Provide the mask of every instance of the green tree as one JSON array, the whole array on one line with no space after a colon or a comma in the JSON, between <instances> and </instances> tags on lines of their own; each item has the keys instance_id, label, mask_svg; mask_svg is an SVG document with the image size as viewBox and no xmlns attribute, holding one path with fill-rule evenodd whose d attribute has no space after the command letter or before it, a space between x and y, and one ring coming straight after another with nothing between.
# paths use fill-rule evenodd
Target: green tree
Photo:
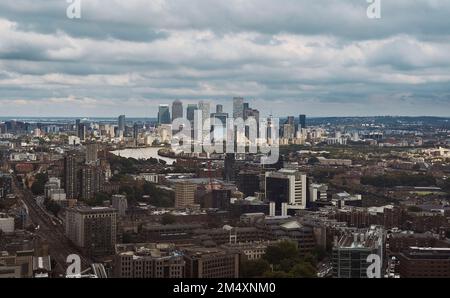
<instances>
[{"instance_id":1,"label":"green tree","mask_svg":"<svg viewBox=\"0 0 450 298\"><path fill-rule=\"evenodd\" d=\"M271 264L275 265L279 265L282 260L285 259L294 259L298 258L299 254L298 248L297 247L295 243L290 241L283 241L271 246L267 247L266 254L265 252L264 259L266 260Z\"/></svg>"},{"instance_id":2,"label":"green tree","mask_svg":"<svg viewBox=\"0 0 450 298\"><path fill-rule=\"evenodd\" d=\"M317 276L317 274L316 269L308 262L302 261L298 263L291 269L290 273L293 277L298 278L312 278Z\"/></svg>"},{"instance_id":3,"label":"green tree","mask_svg":"<svg viewBox=\"0 0 450 298\"><path fill-rule=\"evenodd\" d=\"M251 278L262 277L266 272L270 271L270 265L267 261L263 259L258 259L260 260L245 260L241 262L241 277L246 278Z\"/></svg>"},{"instance_id":4,"label":"green tree","mask_svg":"<svg viewBox=\"0 0 450 298\"><path fill-rule=\"evenodd\" d=\"M290 273L289 273L282 271L268 271L262 276L265 278L293 278L294 276Z\"/></svg>"},{"instance_id":5,"label":"green tree","mask_svg":"<svg viewBox=\"0 0 450 298\"><path fill-rule=\"evenodd\" d=\"M53 201L54 200L47 199L44 201L44 205L47 210L50 211L53 215L57 217L61 209L60 205Z\"/></svg>"},{"instance_id":6,"label":"green tree","mask_svg":"<svg viewBox=\"0 0 450 298\"><path fill-rule=\"evenodd\" d=\"M35 180L32 185L31 190L32 191L34 195L43 195L45 190L45 184L47 183L48 179L48 175L45 173L39 173L35 176Z\"/></svg>"},{"instance_id":7,"label":"green tree","mask_svg":"<svg viewBox=\"0 0 450 298\"><path fill-rule=\"evenodd\" d=\"M108 194L101 192L100 193L96 193L94 198L93 199L86 202L89 206L102 206L104 201L110 200L110 198Z\"/></svg>"},{"instance_id":8,"label":"green tree","mask_svg":"<svg viewBox=\"0 0 450 298\"><path fill-rule=\"evenodd\" d=\"M316 157L312 157L308 159L308 164L310 165L314 165L320 163L320 160Z\"/></svg>"}]
</instances>

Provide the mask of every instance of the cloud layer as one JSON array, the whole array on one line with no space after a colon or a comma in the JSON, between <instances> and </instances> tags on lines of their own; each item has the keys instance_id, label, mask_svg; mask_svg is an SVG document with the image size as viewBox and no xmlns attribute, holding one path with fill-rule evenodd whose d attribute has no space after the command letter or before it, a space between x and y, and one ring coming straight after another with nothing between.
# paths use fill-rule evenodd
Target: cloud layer
<instances>
[{"instance_id":1,"label":"cloud layer","mask_svg":"<svg viewBox=\"0 0 450 298\"><path fill-rule=\"evenodd\" d=\"M313 116L344 115L431 115L450 116L450 2L437 0L381 0L382 18L376 21L366 17L366 0L151 0L82 0L82 19L73 21L66 17L66 0L1 0L0 8L0 116L114 116L123 112L131 116L155 117L158 103L167 103L180 98L187 103L205 100L230 106L232 96L243 96L264 113L280 116L304 113Z\"/></svg>"}]
</instances>

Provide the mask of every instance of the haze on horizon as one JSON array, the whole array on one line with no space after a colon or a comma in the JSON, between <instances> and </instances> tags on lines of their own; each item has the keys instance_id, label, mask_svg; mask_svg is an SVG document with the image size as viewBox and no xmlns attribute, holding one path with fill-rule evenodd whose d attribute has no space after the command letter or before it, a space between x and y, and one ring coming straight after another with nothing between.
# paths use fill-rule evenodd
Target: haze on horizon
<instances>
[{"instance_id":1,"label":"haze on horizon","mask_svg":"<svg viewBox=\"0 0 450 298\"><path fill-rule=\"evenodd\" d=\"M304 114L311 116L365 116L388 115L423 116L450 116L450 2L435 0L381 0L382 16L380 20L368 19L366 13L368 3L364 0L226 0L126 0L82 0L82 18L74 21L66 17L67 2L63 0L1 0L0 5L0 116L114 117L121 114L131 117L156 117L158 104L169 104L177 98L186 104L208 99L212 104L223 104L230 113L233 96L242 96L264 115L282 116Z\"/></svg>"}]
</instances>

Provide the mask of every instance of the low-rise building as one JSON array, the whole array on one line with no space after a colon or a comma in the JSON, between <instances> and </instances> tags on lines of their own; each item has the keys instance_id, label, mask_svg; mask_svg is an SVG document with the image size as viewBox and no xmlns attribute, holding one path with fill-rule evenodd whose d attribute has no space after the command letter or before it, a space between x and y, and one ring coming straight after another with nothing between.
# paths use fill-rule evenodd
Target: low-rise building
<instances>
[{"instance_id":1,"label":"low-rise building","mask_svg":"<svg viewBox=\"0 0 450 298\"><path fill-rule=\"evenodd\" d=\"M185 262L183 258L183 254L172 244L162 243L146 243L142 244L124 244L116 245L116 251L114 265L114 276L118 278L183 278L185 270Z\"/></svg>"}]
</instances>

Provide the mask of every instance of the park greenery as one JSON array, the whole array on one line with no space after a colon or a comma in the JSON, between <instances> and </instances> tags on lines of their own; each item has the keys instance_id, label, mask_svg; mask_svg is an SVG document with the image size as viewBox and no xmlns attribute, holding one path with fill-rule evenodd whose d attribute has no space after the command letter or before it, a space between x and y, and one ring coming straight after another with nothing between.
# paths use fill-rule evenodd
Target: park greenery
<instances>
[{"instance_id":1,"label":"park greenery","mask_svg":"<svg viewBox=\"0 0 450 298\"><path fill-rule=\"evenodd\" d=\"M436 180L433 176L429 175L419 174L419 175L404 173L399 174L392 174L373 176L365 176L361 178L361 184L374 186L377 187L394 187L399 186L422 187L436 186Z\"/></svg>"},{"instance_id":2,"label":"park greenery","mask_svg":"<svg viewBox=\"0 0 450 298\"><path fill-rule=\"evenodd\" d=\"M241 269L241 276L245 278L263 277L266 278L308 278L317 277L316 266L318 260L323 256L318 253L314 255L311 254L301 257L297 246L294 242L288 241L283 241L268 247L264 256L258 260L246 260L242 262Z\"/></svg>"},{"instance_id":3,"label":"park greenery","mask_svg":"<svg viewBox=\"0 0 450 298\"><path fill-rule=\"evenodd\" d=\"M34 195L43 195L45 190L45 185L48 180L48 175L45 173L38 173L35 177L35 179L32 185L31 190Z\"/></svg>"}]
</instances>

